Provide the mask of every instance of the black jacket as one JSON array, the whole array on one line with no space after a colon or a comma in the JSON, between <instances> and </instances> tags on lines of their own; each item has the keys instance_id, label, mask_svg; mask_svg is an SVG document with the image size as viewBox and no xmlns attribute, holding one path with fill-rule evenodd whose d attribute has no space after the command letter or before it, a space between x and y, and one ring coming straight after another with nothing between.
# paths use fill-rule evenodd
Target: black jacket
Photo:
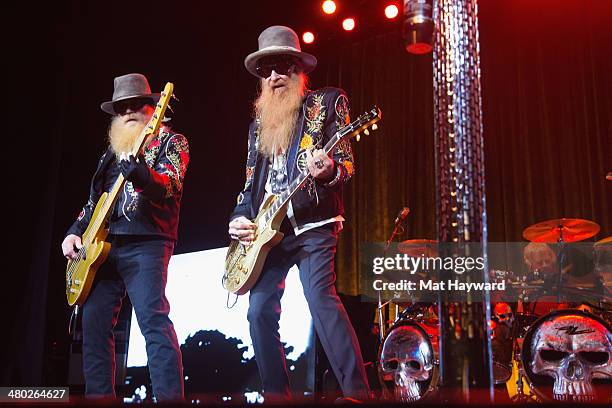
<instances>
[{"instance_id":1,"label":"black jacket","mask_svg":"<svg viewBox=\"0 0 612 408\"><path fill-rule=\"evenodd\" d=\"M321 150L337 130L349 123L349 105L347 96L342 89L328 87L306 93L296 124L296 129L288 152L287 161L289 181L295 180L300 171L307 171L305 157L306 149L314 147ZM352 149L348 140L343 140L335 148L332 155L335 165L335 180L332 184L310 178L304 188L291 199L296 221L300 227L307 223L322 221L344 213L342 191L343 185L352 175L354 171ZM265 155L258 151L258 123L255 119L249 127L248 140L248 153L246 167L246 180L244 188L238 196L236 207L230 216L230 220L242 216L251 219L255 218L265 195L265 186L268 178L269 160Z\"/></svg>"},{"instance_id":2,"label":"black jacket","mask_svg":"<svg viewBox=\"0 0 612 408\"><path fill-rule=\"evenodd\" d=\"M173 240L177 240L177 232L184 177L189 161L189 148L187 140L183 135L171 132L170 128L162 127L159 133L144 149L144 158L151 171L151 182L142 190L136 190L130 181L126 182L118 200L109 224L109 234L124 235L151 235ZM114 154L109 147L100 159L91 183L89 198L78 217L66 233L81 236L88 226L97 203L103 191L104 181L104 175L109 165L115 165Z\"/></svg>"}]
</instances>

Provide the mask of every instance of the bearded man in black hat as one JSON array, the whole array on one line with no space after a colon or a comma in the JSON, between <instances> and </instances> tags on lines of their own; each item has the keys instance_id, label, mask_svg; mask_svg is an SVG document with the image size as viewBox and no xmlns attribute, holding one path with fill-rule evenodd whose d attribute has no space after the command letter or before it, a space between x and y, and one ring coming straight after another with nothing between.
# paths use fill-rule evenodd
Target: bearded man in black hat
<instances>
[{"instance_id":1,"label":"bearded man in black hat","mask_svg":"<svg viewBox=\"0 0 612 408\"><path fill-rule=\"evenodd\" d=\"M259 280L250 291L248 317L255 355L267 400L287 400L291 398L284 352L279 335L280 303L288 270L294 265L298 266L302 284L316 330L346 399L365 399L369 397L369 389L357 337L335 289L334 256L344 213L342 189L353 173L353 158L350 144L343 140L328 157L322 149L337 130L349 123L349 104L344 90L329 87L314 91L307 90L307 73L314 69L317 62L314 56L301 51L297 35L291 28L273 25L259 35L259 50L245 57L245 66L250 73L260 78L260 92L254 104L254 119L249 128L245 186L238 198L238 203L230 217L229 236L244 245L250 245L255 235L256 226L253 221L266 197L280 193L301 173L312 174L305 186L291 199L281 230L285 235L281 242L269 252Z\"/></svg>"},{"instance_id":2,"label":"bearded man in black hat","mask_svg":"<svg viewBox=\"0 0 612 408\"><path fill-rule=\"evenodd\" d=\"M134 309L142 333L145 338L149 369L154 395L158 401L182 399L184 394L181 354L173 325L168 316L170 308L165 293L168 263L176 240L183 181L189 160L188 142L184 136L174 132L167 126L162 126L157 134L150 135L141 154L135 157L131 154L136 140L152 116L159 94L152 94L146 77L140 74L128 74L114 79L114 91L112 100L101 104L101 109L112 116L108 132L109 147L101 157L91 183L89 199L77 219L69 229L62 244L63 255L73 260L82 246L81 237L88 225L96 204L102 193L110 191L120 173L127 180L110 218L108 242L112 243L108 257L97 273L90 293L83 306L83 368L86 384L86 395L94 397L114 397L115 368L113 331L126 290Z\"/></svg>"}]
</instances>

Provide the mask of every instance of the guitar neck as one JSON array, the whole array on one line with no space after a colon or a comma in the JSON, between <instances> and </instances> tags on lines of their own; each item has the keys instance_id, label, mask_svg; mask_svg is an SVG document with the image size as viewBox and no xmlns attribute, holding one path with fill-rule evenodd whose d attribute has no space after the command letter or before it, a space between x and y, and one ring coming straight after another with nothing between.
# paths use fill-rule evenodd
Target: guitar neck
<instances>
[{"instance_id":1,"label":"guitar neck","mask_svg":"<svg viewBox=\"0 0 612 408\"><path fill-rule=\"evenodd\" d=\"M287 189L280 194L278 198L268 209L264 215L264 218L266 222L274 217L289 201L302 186L309 177L311 177L310 173L300 173L290 184ZM329 155L330 153L340 141L348 132L343 129L343 131L336 132L332 138L328 141L323 149L326 155Z\"/></svg>"}]
</instances>

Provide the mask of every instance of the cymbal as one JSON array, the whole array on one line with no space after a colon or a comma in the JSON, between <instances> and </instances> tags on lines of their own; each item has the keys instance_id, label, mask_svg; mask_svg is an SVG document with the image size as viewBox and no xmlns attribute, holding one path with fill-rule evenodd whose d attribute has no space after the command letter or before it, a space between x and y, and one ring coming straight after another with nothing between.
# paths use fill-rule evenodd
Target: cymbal
<instances>
[{"instance_id":1,"label":"cymbal","mask_svg":"<svg viewBox=\"0 0 612 408\"><path fill-rule=\"evenodd\" d=\"M413 239L411 240L406 240L398 243L398 252L414 257L438 257L437 245L438 241L434 240L422 239Z\"/></svg>"},{"instance_id":2,"label":"cymbal","mask_svg":"<svg viewBox=\"0 0 612 408\"><path fill-rule=\"evenodd\" d=\"M596 241L595 245L608 244L612 244L612 236L611 236L604 238L598 241Z\"/></svg>"},{"instance_id":3,"label":"cymbal","mask_svg":"<svg viewBox=\"0 0 612 408\"><path fill-rule=\"evenodd\" d=\"M595 222L583 219L562 218L544 221L530 226L523 231L523 236L526 240L534 242L557 243L561 236L565 243L579 241L595 236L600 231L600 226Z\"/></svg>"}]
</instances>

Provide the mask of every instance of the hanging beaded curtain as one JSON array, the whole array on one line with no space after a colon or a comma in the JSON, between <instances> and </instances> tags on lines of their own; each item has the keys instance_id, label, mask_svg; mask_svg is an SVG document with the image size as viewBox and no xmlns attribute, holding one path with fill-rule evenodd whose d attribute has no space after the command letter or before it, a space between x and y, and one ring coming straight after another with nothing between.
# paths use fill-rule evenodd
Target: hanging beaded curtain
<instances>
[{"instance_id":1,"label":"hanging beaded curtain","mask_svg":"<svg viewBox=\"0 0 612 408\"><path fill-rule=\"evenodd\" d=\"M444 243L454 243L453 247L447 255L462 256L462 243L479 242L486 248L486 218L484 162L477 7L477 0L436 0L434 8L435 33L433 62L434 80L434 127L435 131L438 239ZM440 363L440 385L452 393L456 392L460 398L470 399L469 389L473 387L488 387L491 393L491 351L486 322L490 313L486 293L484 302L467 300L463 302L451 301L444 292L439 294L439 307L441 336ZM487 276L475 276L467 278L482 281ZM451 272L438 278L452 278Z\"/></svg>"},{"instance_id":2,"label":"hanging beaded curtain","mask_svg":"<svg viewBox=\"0 0 612 408\"><path fill-rule=\"evenodd\" d=\"M434 9L434 18L436 25L434 47L434 112L436 141L437 201L438 232L442 242L471 242L486 241L486 221L484 163L478 25L477 0L437 0Z\"/></svg>"}]
</instances>

